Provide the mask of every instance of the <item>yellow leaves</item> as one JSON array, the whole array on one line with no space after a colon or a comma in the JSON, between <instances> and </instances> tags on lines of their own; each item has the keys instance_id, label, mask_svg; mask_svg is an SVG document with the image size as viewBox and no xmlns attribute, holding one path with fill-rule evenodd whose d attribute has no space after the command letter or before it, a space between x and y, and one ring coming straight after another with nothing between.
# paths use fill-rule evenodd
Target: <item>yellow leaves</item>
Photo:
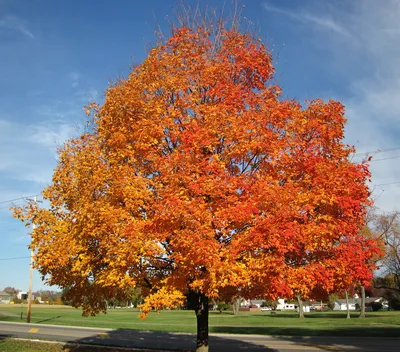
<instances>
[{"instance_id":1,"label":"yellow leaves","mask_svg":"<svg viewBox=\"0 0 400 352\"><path fill-rule=\"evenodd\" d=\"M152 309L159 310L166 308L176 309L180 305L184 304L185 296L180 291L170 288L166 287L162 287L155 292L147 296L143 304L138 306L139 309L141 309L141 313L139 317L144 320Z\"/></svg>"},{"instance_id":2,"label":"yellow leaves","mask_svg":"<svg viewBox=\"0 0 400 352\"><path fill-rule=\"evenodd\" d=\"M349 148L341 144L344 119L342 105L332 102L312 101L303 108L298 102L279 99L281 88L269 85L273 70L270 53L251 37L234 30L222 32L217 46L213 46L206 30L176 29L170 41L151 50L149 57L124 80L107 90L105 102L101 107L91 103L85 109L86 113L95 115L91 132L69 141L60 151L59 163L54 173L53 182L43 193L52 205L50 209L15 209L14 215L25 221L35 221L38 226L32 237L39 270L45 275L50 274L53 283L76 288L73 294L76 304L85 306L85 314L105 308L101 302L132 285L142 285L144 294L151 291L143 307L143 318L152 308L175 307L183 300L188 287L214 298L222 295L233 297L239 293L279 295L301 292L305 295L314 286L324 280L325 287L331 278L323 279L324 267L315 263L325 263L341 235L355 236L361 222L368 195L364 182L368 177L368 169L357 167L346 160Z\"/></svg>"},{"instance_id":3,"label":"yellow leaves","mask_svg":"<svg viewBox=\"0 0 400 352\"><path fill-rule=\"evenodd\" d=\"M98 113L100 109L99 105L95 102L92 102L83 108L87 116L90 116L93 110L96 113Z\"/></svg>"}]
</instances>

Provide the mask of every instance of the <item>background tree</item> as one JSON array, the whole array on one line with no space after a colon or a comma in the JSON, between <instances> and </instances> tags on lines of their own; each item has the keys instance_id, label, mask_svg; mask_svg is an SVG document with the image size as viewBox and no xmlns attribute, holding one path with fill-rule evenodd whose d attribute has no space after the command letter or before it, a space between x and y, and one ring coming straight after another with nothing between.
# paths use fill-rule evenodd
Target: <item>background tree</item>
<instances>
[{"instance_id":1,"label":"background tree","mask_svg":"<svg viewBox=\"0 0 400 352\"><path fill-rule=\"evenodd\" d=\"M263 301L263 305L261 306L266 307L270 307L273 311L274 309L275 311L278 304L278 300L272 300L268 299Z\"/></svg>"},{"instance_id":2,"label":"background tree","mask_svg":"<svg viewBox=\"0 0 400 352\"><path fill-rule=\"evenodd\" d=\"M334 310L336 300L340 297L336 294L338 293L333 293L328 296L328 300L327 307L328 305L329 309Z\"/></svg>"},{"instance_id":3,"label":"background tree","mask_svg":"<svg viewBox=\"0 0 400 352\"><path fill-rule=\"evenodd\" d=\"M42 301L47 301L51 300L53 302L58 301L59 297L60 299L62 295L62 292L61 291L43 290L38 290L40 291L32 292L33 296L38 297L40 297Z\"/></svg>"},{"instance_id":4,"label":"background tree","mask_svg":"<svg viewBox=\"0 0 400 352\"><path fill-rule=\"evenodd\" d=\"M224 21L201 22L199 26L175 28L171 37L151 50L146 60L132 71L127 78L118 82L107 90L104 104L94 110L93 130L67 142L59 152L59 162L53 176L53 182L42 194L50 203L50 209L38 208L35 204L15 209L15 216L37 225L32 234L31 248L35 251L36 268L47 278L48 283L70 288L67 295L74 306L82 306L84 314L95 314L106 310L106 301L117 296L124 298L130 287L140 287L146 299L142 307L144 317L153 308L176 307L187 298L197 317L197 351L208 351L208 315L209 299L226 295L229 287L234 297L240 293L244 298L308 295L318 281L327 288L333 286L335 257L347 249L357 249L358 231L363 222L369 194L365 181L369 178L368 165L350 163L348 156L355 150L343 144L345 119L343 106L339 102L315 100L301 106L298 102L281 98L281 89L272 83L273 71L271 55L260 41L237 27L225 28Z\"/></svg>"},{"instance_id":5,"label":"background tree","mask_svg":"<svg viewBox=\"0 0 400 352\"><path fill-rule=\"evenodd\" d=\"M62 304L67 305L72 305L72 301L66 298L67 296L69 291L69 287L68 286L63 288L61 294L61 298Z\"/></svg>"},{"instance_id":6,"label":"background tree","mask_svg":"<svg viewBox=\"0 0 400 352\"><path fill-rule=\"evenodd\" d=\"M376 278L374 281L374 294L381 295L387 299L388 299L390 308L396 308L400 307L400 213L396 211L389 213L380 213L376 210L373 220L372 227L379 237L382 243L383 248L382 252L383 254L379 261L381 268L381 277Z\"/></svg>"},{"instance_id":7,"label":"background tree","mask_svg":"<svg viewBox=\"0 0 400 352\"><path fill-rule=\"evenodd\" d=\"M375 296L381 296L388 300L389 305L389 309L400 310L400 290L396 286L393 276L389 274L383 277L379 277L375 278L374 283L374 287L373 292Z\"/></svg>"},{"instance_id":8,"label":"background tree","mask_svg":"<svg viewBox=\"0 0 400 352\"><path fill-rule=\"evenodd\" d=\"M220 290L220 291L218 299L222 301L222 302L226 302L232 309L234 315L238 315L239 314L240 304L242 300L240 296L240 291L237 287L233 286L227 286Z\"/></svg>"},{"instance_id":9,"label":"background tree","mask_svg":"<svg viewBox=\"0 0 400 352\"><path fill-rule=\"evenodd\" d=\"M128 293L129 298L129 302L135 306L136 307L141 304L143 303L143 297L142 292L140 287L134 287L130 289Z\"/></svg>"},{"instance_id":10,"label":"background tree","mask_svg":"<svg viewBox=\"0 0 400 352\"><path fill-rule=\"evenodd\" d=\"M396 211L391 213L383 214L378 215L375 220L375 228L384 242L385 248L384 257L382 261L386 275L392 275L393 279L393 286L400 291L400 213Z\"/></svg>"},{"instance_id":11,"label":"background tree","mask_svg":"<svg viewBox=\"0 0 400 352\"><path fill-rule=\"evenodd\" d=\"M17 294L22 290L17 289L13 287L5 287L3 291L9 294L13 299L17 297Z\"/></svg>"}]
</instances>

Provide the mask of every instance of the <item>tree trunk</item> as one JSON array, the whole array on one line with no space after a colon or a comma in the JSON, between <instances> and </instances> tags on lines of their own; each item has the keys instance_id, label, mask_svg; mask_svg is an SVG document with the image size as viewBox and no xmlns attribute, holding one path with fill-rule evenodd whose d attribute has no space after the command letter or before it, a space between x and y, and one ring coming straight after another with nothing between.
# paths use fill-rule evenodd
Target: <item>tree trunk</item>
<instances>
[{"instance_id":1,"label":"tree trunk","mask_svg":"<svg viewBox=\"0 0 400 352\"><path fill-rule=\"evenodd\" d=\"M234 315L238 315L240 306L240 298L235 298L232 304L232 307Z\"/></svg>"},{"instance_id":2,"label":"tree trunk","mask_svg":"<svg viewBox=\"0 0 400 352\"><path fill-rule=\"evenodd\" d=\"M361 286L361 299L360 316L358 317L362 318L365 318L365 287L363 286Z\"/></svg>"},{"instance_id":3,"label":"tree trunk","mask_svg":"<svg viewBox=\"0 0 400 352\"><path fill-rule=\"evenodd\" d=\"M350 315L349 304L348 293L346 289L345 292L346 301L347 315L347 319L350 319Z\"/></svg>"},{"instance_id":4,"label":"tree trunk","mask_svg":"<svg viewBox=\"0 0 400 352\"><path fill-rule=\"evenodd\" d=\"M208 352L209 348L208 343L208 316L209 312L208 297L201 293L195 293L194 297L195 299L195 310L197 321L197 335L196 348L196 352Z\"/></svg>"},{"instance_id":5,"label":"tree trunk","mask_svg":"<svg viewBox=\"0 0 400 352\"><path fill-rule=\"evenodd\" d=\"M300 295L297 296L299 307L299 318L304 319L304 315L303 302L301 299Z\"/></svg>"}]
</instances>

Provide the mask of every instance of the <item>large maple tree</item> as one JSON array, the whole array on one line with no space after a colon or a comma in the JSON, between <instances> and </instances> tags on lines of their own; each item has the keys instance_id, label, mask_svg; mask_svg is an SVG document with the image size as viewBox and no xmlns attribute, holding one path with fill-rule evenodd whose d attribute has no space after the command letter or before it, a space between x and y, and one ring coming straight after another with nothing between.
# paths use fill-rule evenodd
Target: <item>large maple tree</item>
<instances>
[{"instance_id":1,"label":"large maple tree","mask_svg":"<svg viewBox=\"0 0 400 352\"><path fill-rule=\"evenodd\" d=\"M317 284L327 290L333 287L336 256L345 238L354 245L364 219L369 193L366 181L369 177L368 165L349 162L349 155L355 150L343 143L345 119L343 105L334 101L313 100L302 105L296 101L282 99L280 88L272 82L274 70L270 53L260 40L235 28L226 29L221 26L216 36L203 27L184 27L174 29L171 37L150 51L147 58L125 78L107 89L104 105L92 109L93 117L91 131L69 141L61 148L52 183L42 194L50 203L49 208L39 208L34 204L15 210L15 216L37 225L31 236L37 269L52 283L67 288L74 305L83 307L85 314L94 314L106 310L105 299L124 294L131 286L140 286L147 298L142 308L145 316L152 307L175 306L187 299L196 313L198 325L197 350L208 350L208 299L231 296L307 297Z\"/></svg>"}]
</instances>

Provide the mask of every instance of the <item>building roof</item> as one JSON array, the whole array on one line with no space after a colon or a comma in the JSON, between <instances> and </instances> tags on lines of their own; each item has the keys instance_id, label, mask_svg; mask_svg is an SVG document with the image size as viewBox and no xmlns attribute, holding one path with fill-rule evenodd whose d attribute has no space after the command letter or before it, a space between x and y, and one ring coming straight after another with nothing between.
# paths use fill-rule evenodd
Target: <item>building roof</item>
<instances>
[{"instance_id":1,"label":"building roof","mask_svg":"<svg viewBox=\"0 0 400 352\"><path fill-rule=\"evenodd\" d=\"M2 291L0 291L0 296L4 296L2 297L7 296L11 297L11 295L6 292Z\"/></svg>"},{"instance_id":2,"label":"building roof","mask_svg":"<svg viewBox=\"0 0 400 352\"><path fill-rule=\"evenodd\" d=\"M364 299L366 304L374 302L382 298L383 297L368 297ZM358 298L354 299L348 299L349 304L354 304L359 303L360 305L361 301L361 298ZM336 299L336 302L340 304L346 304L346 299Z\"/></svg>"},{"instance_id":3,"label":"building roof","mask_svg":"<svg viewBox=\"0 0 400 352\"><path fill-rule=\"evenodd\" d=\"M250 302L248 303L250 303L254 305L258 304L262 304L262 303L266 301L264 300L256 299L252 299L248 301Z\"/></svg>"}]
</instances>

